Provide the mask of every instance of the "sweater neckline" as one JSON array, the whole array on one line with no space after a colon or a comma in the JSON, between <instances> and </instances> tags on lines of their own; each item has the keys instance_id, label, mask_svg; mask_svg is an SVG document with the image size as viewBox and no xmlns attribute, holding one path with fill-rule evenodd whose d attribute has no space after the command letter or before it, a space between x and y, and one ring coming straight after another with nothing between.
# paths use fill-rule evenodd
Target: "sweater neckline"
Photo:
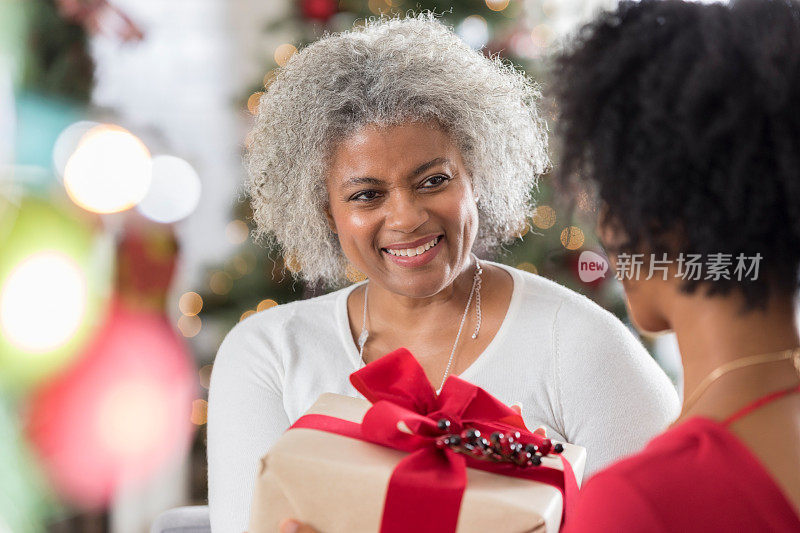
<instances>
[{"instance_id":1,"label":"sweater neckline","mask_svg":"<svg viewBox=\"0 0 800 533\"><path fill-rule=\"evenodd\" d=\"M511 328L519 309L522 296L524 280L519 272L515 269L506 265L486 260L481 260L482 263L493 265L503 269L511 275L513 284L511 299L502 322L491 341L479 356L463 371L457 376L468 381L481 365L486 364L485 360L490 359ZM367 280L353 284L339 293L336 309L338 328L345 351L355 370L362 369L365 365L359 356L359 350L352 338L348 315L347 300L351 292L368 281Z\"/></svg>"}]
</instances>

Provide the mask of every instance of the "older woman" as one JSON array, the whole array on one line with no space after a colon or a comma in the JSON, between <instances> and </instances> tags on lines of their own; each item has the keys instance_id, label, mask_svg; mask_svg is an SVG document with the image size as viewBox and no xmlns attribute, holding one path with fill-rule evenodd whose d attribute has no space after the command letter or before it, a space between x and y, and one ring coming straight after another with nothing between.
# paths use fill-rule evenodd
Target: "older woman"
<instances>
[{"instance_id":1,"label":"older woman","mask_svg":"<svg viewBox=\"0 0 800 533\"><path fill-rule=\"evenodd\" d=\"M369 22L364 28L326 37L295 54L262 96L247 160L250 192L259 233L280 247L306 281L334 286L345 282L349 270L363 273L368 279L320 297L279 306L253 316L234 327L219 349L211 382L208 423L209 500L213 531L240 533L246 528L259 457L324 391L357 396L347 377L365 364L403 345L416 355L435 389L452 373L473 382L507 403L523 403L523 418L530 427L544 426L552 437L586 446L588 473L637 449L678 414L677 394L662 371L622 323L588 299L543 278L477 257L514 238L531 209L530 191L547 164L544 127L536 111L537 91L523 73L472 50L429 14L417 17Z\"/></svg>"}]
</instances>

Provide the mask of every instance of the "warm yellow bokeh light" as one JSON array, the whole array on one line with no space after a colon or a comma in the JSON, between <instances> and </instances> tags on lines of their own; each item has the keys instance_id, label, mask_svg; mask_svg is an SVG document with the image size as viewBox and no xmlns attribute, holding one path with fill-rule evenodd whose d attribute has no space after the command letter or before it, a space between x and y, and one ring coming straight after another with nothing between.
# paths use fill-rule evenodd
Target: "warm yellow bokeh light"
<instances>
[{"instance_id":1,"label":"warm yellow bokeh light","mask_svg":"<svg viewBox=\"0 0 800 533\"><path fill-rule=\"evenodd\" d=\"M191 316L199 314L203 306L203 302L202 298L198 293L190 291L185 293L180 297L178 305L181 312L185 315Z\"/></svg>"},{"instance_id":2,"label":"warm yellow bokeh light","mask_svg":"<svg viewBox=\"0 0 800 533\"><path fill-rule=\"evenodd\" d=\"M65 254L54 251L43 251L32 255L17 265L8 276L0 289L0 332L14 345L23 350L36 353L49 352L68 342L77 331L83 320L88 298L87 280L84 273L76 262Z\"/></svg>"},{"instance_id":3,"label":"warm yellow bokeh light","mask_svg":"<svg viewBox=\"0 0 800 533\"><path fill-rule=\"evenodd\" d=\"M196 425L200 426L206 424L207 418L208 404L206 400L201 399L197 399L192 402L191 422Z\"/></svg>"},{"instance_id":4,"label":"warm yellow bokeh light","mask_svg":"<svg viewBox=\"0 0 800 533\"><path fill-rule=\"evenodd\" d=\"M211 376L213 369L213 364L207 364L200 368L198 372L199 376L199 381L201 386L206 389L210 389L210 384Z\"/></svg>"},{"instance_id":5,"label":"warm yellow bokeh light","mask_svg":"<svg viewBox=\"0 0 800 533\"><path fill-rule=\"evenodd\" d=\"M362 272L354 266L352 264L348 264L345 274L348 280L353 283L357 283L366 280L367 276Z\"/></svg>"},{"instance_id":6,"label":"warm yellow bokeh light","mask_svg":"<svg viewBox=\"0 0 800 533\"><path fill-rule=\"evenodd\" d=\"M146 378L138 378L128 380L109 389L99 403L94 427L99 439L110 453L121 459L148 455L158 448L169 431L168 422L168 412L163 408L170 403L164 391L153 381Z\"/></svg>"},{"instance_id":7,"label":"warm yellow bokeh light","mask_svg":"<svg viewBox=\"0 0 800 533\"><path fill-rule=\"evenodd\" d=\"M231 289L233 285L233 281L230 275L225 272L220 271L215 273L210 277L209 286L210 290L216 294L221 295L227 294Z\"/></svg>"},{"instance_id":8,"label":"warm yellow bokeh light","mask_svg":"<svg viewBox=\"0 0 800 533\"><path fill-rule=\"evenodd\" d=\"M584 243L585 238L582 230L576 226L570 226L563 229L560 238L562 245L568 249L575 250L581 247Z\"/></svg>"},{"instance_id":9,"label":"warm yellow bokeh light","mask_svg":"<svg viewBox=\"0 0 800 533\"><path fill-rule=\"evenodd\" d=\"M226 271L230 274L233 279L238 279L250 272L251 268L246 258L241 255L236 255L229 259L226 264Z\"/></svg>"},{"instance_id":10,"label":"warm yellow bokeh light","mask_svg":"<svg viewBox=\"0 0 800 533\"><path fill-rule=\"evenodd\" d=\"M521 270L535 274L538 274L538 270L534 264L529 262L521 262L523 263L519 263L516 267L517 269Z\"/></svg>"},{"instance_id":11,"label":"warm yellow bokeh light","mask_svg":"<svg viewBox=\"0 0 800 533\"><path fill-rule=\"evenodd\" d=\"M147 195L152 179L152 163L149 151L139 139L123 128L112 125L103 125L93 128L84 135L79 145L66 164L64 172L64 185L69 196L79 206L90 211L100 213L112 213L129 209L138 203Z\"/></svg>"},{"instance_id":12,"label":"warm yellow bokeh light","mask_svg":"<svg viewBox=\"0 0 800 533\"><path fill-rule=\"evenodd\" d=\"M257 313L256 312L255 310L247 310L241 315L240 320L240 321L244 320L249 317Z\"/></svg>"},{"instance_id":13,"label":"warm yellow bokeh light","mask_svg":"<svg viewBox=\"0 0 800 533\"><path fill-rule=\"evenodd\" d=\"M195 336L202 330L202 321L197 315L184 315L179 318L177 325L179 330L184 337L190 338Z\"/></svg>"},{"instance_id":14,"label":"warm yellow bokeh light","mask_svg":"<svg viewBox=\"0 0 800 533\"><path fill-rule=\"evenodd\" d=\"M486 4L488 8L494 11L501 11L507 8L509 4L509 0L486 0Z\"/></svg>"},{"instance_id":15,"label":"warm yellow bokeh light","mask_svg":"<svg viewBox=\"0 0 800 533\"><path fill-rule=\"evenodd\" d=\"M250 113L257 116L258 110L258 105L260 100L263 93L261 92L257 92L252 94L249 98L247 103L247 107Z\"/></svg>"},{"instance_id":16,"label":"warm yellow bokeh light","mask_svg":"<svg viewBox=\"0 0 800 533\"><path fill-rule=\"evenodd\" d=\"M276 63L280 66L284 66L289 60L297 51L296 47L288 43L284 43L277 47L274 53L274 59Z\"/></svg>"},{"instance_id":17,"label":"warm yellow bokeh light","mask_svg":"<svg viewBox=\"0 0 800 533\"><path fill-rule=\"evenodd\" d=\"M272 83L273 83L277 76L277 71L278 70L274 69L267 72L267 73L264 77L263 82L265 90L266 88L267 90Z\"/></svg>"},{"instance_id":18,"label":"warm yellow bokeh light","mask_svg":"<svg viewBox=\"0 0 800 533\"><path fill-rule=\"evenodd\" d=\"M270 299L267 299L260 301L256 309L257 313L273 307L277 306L279 304L274 300Z\"/></svg>"},{"instance_id":19,"label":"warm yellow bokeh light","mask_svg":"<svg viewBox=\"0 0 800 533\"><path fill-rule=\"evenodd\" d=\"M236 245L244 243L247 239L249 235L249 228L245 222L237 219L230 222L226 225L225 234L229 242Z\"/></svg>"},{"instance_id":20,"label":"warm yellow bokeh light","mask_svg":"<svg viewBox=\"0 0 800 533\"><path fill-rule=\"evenodd\" d=\"M292 255L289 255L284 258L284 262L286 267L290 272L295 273L299 272L301 270L302 266L298 260Z\"/></svg>"},{"instance_id":21,"label":"warm yellow bokeh light","mask_svg":"<svg viewBox=\"0 0 800 533\"><path fill-rule=\"evenodd\" d=\"M547 229L553 226L556 221L556 214L554 209L549 206L543 205L535 208L531 218L534 225L542 229Z\"/></svg>"}]
</instances>

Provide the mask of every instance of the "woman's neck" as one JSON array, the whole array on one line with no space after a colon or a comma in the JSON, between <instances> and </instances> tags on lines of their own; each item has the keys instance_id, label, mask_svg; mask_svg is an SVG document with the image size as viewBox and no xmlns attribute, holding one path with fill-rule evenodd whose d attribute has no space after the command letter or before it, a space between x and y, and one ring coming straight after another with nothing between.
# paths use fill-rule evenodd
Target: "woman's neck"
<instances>
[{"instance_id":1,"label":"woman's neck","mask_svg":"<svg viewBox=\"0 0 800 533\"><path fill-rule=\"evenodd\" d=\"M790 349L800 345L795 316L794 300L790 296L770 299L766 308L739 314L744 299L737 294L710 297L698 294L675 297L669 318L677 337L684 368L684 401L691 396L701 382L714 370L728 362L747 356ZM724 418L748 403L770 392L798 384L798 378L791 359L750 366L731 371L718 379L680 416L679 421L697 415L718 419Z\"/></svg>"},{"instance_id":2,"label":"woman's neck","mask_svg":"<svg viewBox=\"0 0 800 533\"><path fill-rule=\"evenodd\" d=\"M407 296L393 292L373 282L369 282L368 303L369 320L376 326L391 324L394 329L402 330L411 329L425 329L423 324L430 324L435 328L442 323L441 317L461 316L472 288L475 271L475 263L474 258L455 278L453 282L448 284L441 290L432 295L424 297Z\"/></svg>"}]
</instances>

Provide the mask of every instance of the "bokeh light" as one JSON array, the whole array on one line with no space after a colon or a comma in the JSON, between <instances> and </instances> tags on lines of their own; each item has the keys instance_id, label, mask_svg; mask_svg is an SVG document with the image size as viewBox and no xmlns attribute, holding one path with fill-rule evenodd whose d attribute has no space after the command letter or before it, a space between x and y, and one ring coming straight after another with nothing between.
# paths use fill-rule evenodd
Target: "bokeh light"
<instances>
[{"instance_id":1,"label":"bokeh light","mask_svg":"<svg viewBox=\"0 0 800 533\"><path fill-rule=\"evenodd\" d=\"M115 302L103 326L77 362L35 392L30 399L26 427L29 440L46 472L50 486L68 503L78 508L95 509L108 505L120 486L133 487L145 483L167 463L182 458L188 449L195 427L190 422L191 402L200 394L193 362L183 343L161 313L129 310Z\"/></svg>"},{"instance_id":2,"label":"bokeh light","mask_svg":"<svg viewBox=\"0 0 800 533\"><path fill-rule=\"evenodd\" d=\"M76 334L85 316L88 296L85 274L75 260L58 251L43 251L32 255L16 266L0 287L0 330L12 344L23 350L33 353L48 352L62 346Z\"/></svg>"},{"instance_id":3,"label":"bokeh light","mask_svg":"<svg viewBox=\"0 0 800 533\"><path fill-rule=\"evenodd\" d=\"M163 223L171 223L176 222L190 215L196 208L200 200L202 187L200 179L194 168L186 161L178 157L167 155L160 155L152 158L152 179L146 195L137 206L137 210L146 217L156 222Z\"/></svg>"},{"instance_id":4,"label":"bokeh light","mask_svg":"<svg viewBox=\"0 0 800 533\"><path fill-rule=\"evenodd\" d=\"M197 315L183 315L178 319L177 326L183 336L189 338L196 336L202 330L202 320Z\"/></svg>"},{"instance_id":5,"label":"bokeh light","mask_svg":"<svg viewBox=\"0 0 800 533\"><path fill-rule=\"evenodd\" d=\"M212 274L212 275L209 281L209 287L212 292L218 295L224 295L231 291L233 283L231 276L225 272L219 271Z\"/></svg>"},{"instance_id":6,"label":"bokeh light","mask_svg":"<svg viewBox=\"0 0 800 533\"><path fill-rule=\"evenodd\" d=\"M275 300L269 299L266 299L259 302L255 311L260 312L270 308L277 306L278 304Z\"/></svg>"},{"instance_id":7,"label":"bokeh light","mask_svg":"<svg viewBox=\"0 0 800 533\"><path fill-rule=\"evenodd\" d=\"M123 128L112 125L103 125L93 128L83 136L81 142L66 164L64 174L64 185L71 199L78 205L87 210L99 213L112 213L129 209L141 201L147 193L152 179L152 164L149 151L139 139Z\"/></svg>"},{"instance_id":8,"label":"bokeh light","mask_svg":"<svg viewBox=\"0 0 800 533\"><path fill-rule=\"evenodd\" d=\"M207 418L208 404L206 400L200 399L195 399L192 404L192 412L190 418L191 422L196 425L199 426L206 424Z\"/></svg>"},{"instance_id":9,"label":"bokeh light","mask_svg":"<svg viewBox=\"0 0 800 533\"><path fill-rule=\"evenodd\" d=\"M521 262L515 267L520 270L521 270L535 274L538 274L538 270L536 266L532 263L528 262Z\"/></svg>"},{"instance_id":10,"label":"bokeh light","mask_svg":"<svg viewBox=\"0 0 800 533\"><path fill-rule=\"evenodd\" d=\"M247 310L241 315L240 320L241 321L242 321L251 316L257 313L256 312L255 310Z\"/></svg>"},{"instance_id":11,"label":"bokeh light","mask_svg":"<svg viewBox=\"0 0 800 533\"><path fill-rule=\"evenodd\" d=\"M248 99L247 106L249 112L254 115L257 115L258 109L258 105L263 94L262 92L256 92L251 95Z\"/></svg>"},{"instance_id":12,"label":"bokeh light","mask_svg":"<svg viewBox=\"0 0 800 533\"><path fill-rule=\"evenodd\" d=\"M101 321L110 291L113 268L113 241L107 234L95 231L91 223L92 216L68 203L66 208L31 197L23 197L19 206L12 207L2 219L3 233L0 237L0 385L19 392L61 371L89 341Z\"/></svg>"},{"instance_id":13,"label":"bokeh light","mask_svg":"<svg viewBox=\"0 0 800 533\"><path fill-rule=\"evenodd\" d=\"M471 47L475 49L479 49L486 45L489 39L489 31L487 23L485 19L478 15L470 15L463 20L456 28L456 33Z\"/></svg>"},{"instance_id":14,"label":"bokeh light","mask_svg":"<svg viewBox=\"0 0 800 533\"><path fill-rule=\"evenodd\" d=\"M60 178L63 177L68 160L76 150L84 136L87 132L102 124L92 121L80 121L70 125L59 134L53 148L53 164L57 174Z\"/></svg>"},{"instance_id":15,"label":"bokeh light","mask_svg":"<svg viewBox=\"0 0 800 533\"><path fill-rule=\"evenodd\" d=\"M531 218L534 225L542 229L547 229L553 226L556 221L556 215L555 211L551 206L543 205L535 208Z\"/></svg>"},{"instance_id":16,"label":"bokeh light","mask_svg":"<svg viewBox=\"0 0 800 533\"><path fill-rule=\"evenodd\" d=\"M274 59L276 63L280 66L284 66L289 60L297 51L296 47L288 43L284 43L277 47L274 53Z\"/></svg>"},{"instance_id":17,"label":"bokeh light","mask_svg":"<svg viewBox=\"0 0 800 533\"><path fill-rule=\"evenodd\" d=\"M284 257L284 262L285 266L290 272L295 273L300 272L302 266L299 261L294 255L289 254Z\"/></svg>"},{"instance_id":18,"label":"bokeh light","mask_svg":"<svg viewBox=\"0 0 800 533\"><path fill-rule=\"evenodd\" d=\"M501 11L507 8L509 4L509 0L486 0L486 4L488 8L494 11Z\"/></svg>"},{"instance_id":19,"label":"bokeh light","mask_svg":"<svg viewBox=\"0 0 800 533\"><path fill-rule=\"evenodd\" d=\"M233 220L226 225L225 234L229 242L236 245L241 244L247 240L249 233L249 229L246 223L241 220Z\"/></svg>"},{"instance_id":20,"label":"bokeh light","mask_svg":"<svg viewBox=\"0 0 800 533\"><path fill-rule=\"evenodd\" d=\"M566 248L570 250L575 250L583 246L585 239L583 232L578 226L568 226L563 229L560 236L561 243Z\"/></svg>"},{"instance_id":21,"label":"bokeh light","mask_svg":"<svg viewBox=\"0 0 800 533\"><path fill-rule=\"evenodd\" d=\"M203 306L203 299L198 293L191 291L183 294L180 298L178 304L180 310L184 315L191 316L199 314Z\"/></svg>"},{"instance_id":22,"label":"bokeh light","mask_svg":"<svg viewBox=\"0 0 800 533\"><path fill-rule=\"evenodd\" d=\"M200 368L198 372L200 384L203 388L208 389L210 388L210 384L211 376L213 369L213 364L207 364Z\"/></svg>"},{"instance_id":23,"label":"bokeh light","mask_svg":"<svg viewBox=\"0 0 800 533\"><path fill-rule=\"evenodd\" d=\"M348 280L353 283L357 283L366 280L367 276L352 264L348 264L346 270L345 275Z\"/></svg>"}]
</instances>

